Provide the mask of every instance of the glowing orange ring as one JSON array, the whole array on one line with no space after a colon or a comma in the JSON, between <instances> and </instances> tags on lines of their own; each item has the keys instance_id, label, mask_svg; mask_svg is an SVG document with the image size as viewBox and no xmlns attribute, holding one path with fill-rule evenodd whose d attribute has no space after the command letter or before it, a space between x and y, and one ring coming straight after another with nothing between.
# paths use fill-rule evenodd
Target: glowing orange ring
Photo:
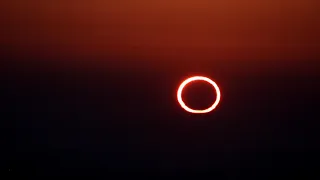
<instances>
[{"instance_id":1,"label":"glowing orange ring","mask_svg":"<svg viewBox=\"0 0 320 180\"><path fill-rule=\"evenodd\" d=\"M206 77L200 76L193 76L195 77L191 77L183 81L179 87L177 93L177 97L178 101L182 108L191 113L206 113L210 112L215 109L218 104L219 104L221 96L220 90L218 86L215 82L210 79ZM197 81L198 80L205 81L209 83L214 87L216 94L216 99L212 106L206 109L202 110L198 110L192 109L185 105L185 104L182 99L182 92L185 86L189 83L193 81Z\"/></svg>"}]
</instances>

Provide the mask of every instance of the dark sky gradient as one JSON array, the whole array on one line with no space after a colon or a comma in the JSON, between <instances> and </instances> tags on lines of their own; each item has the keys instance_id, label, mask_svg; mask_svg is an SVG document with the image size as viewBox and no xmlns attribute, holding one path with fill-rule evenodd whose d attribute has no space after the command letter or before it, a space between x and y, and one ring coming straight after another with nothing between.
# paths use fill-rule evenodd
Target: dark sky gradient
<instances>
[{"instance_id":1,"label":"dark sky gradient","mask_svg":"<svg viewBox=\"0 0 320 180\"><path fill-rule=\"evenodd\" d=\"M81 174L103 175L107 172L147 171L152 172L199 171L220 171L227 175L238 170L253 169L278 169L313 169L319 159L319 109L320 30L319 1L313 0L230 1L189 0L157 1L136 0L132 1L76 1L66 0L46 1L34 0L22 1L0 1L1 61L1 74L4 79L4 112L14 124L14 147L8 159L9 169L18 174L28 173L47 175ZM190 114L181 109L176 99L177 88L184 79L193 75L202 75L210 77L220 85L222 96L221 103L214 112L203 115ZM197 107L205 106L215 96L208 93L208 87L202 85L188 89L186 100Z\"/></svg>"}]
</instances>

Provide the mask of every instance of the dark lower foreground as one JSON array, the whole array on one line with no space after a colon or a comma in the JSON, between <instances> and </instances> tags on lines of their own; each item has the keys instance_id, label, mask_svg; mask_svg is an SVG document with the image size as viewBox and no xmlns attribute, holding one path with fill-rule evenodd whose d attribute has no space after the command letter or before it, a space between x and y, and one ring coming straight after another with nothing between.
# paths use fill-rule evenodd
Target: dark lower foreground
<instances>
[{"instance_id":1,"label":"dark lower foreground","mask_svg":"<svg viewBox=\"0 0 320 180\"><path fill-rule=\"evenodd\" d=\"M125 172L144 172L227 171L243 169L277 168L314 169L318 160L318 117L317 101L319 89L318 76L305 74L248 74L211 76L220 84L223 95L221 104L215 112L204 115L194 115L186 113L180 108L175 99L176 88L188 72L162 72L142 71L120 72L107 69L79 71L52 69L36 69L30 70L22 69L8 72L6 84L6 113L15 120L15 149L12 169L16 172L25 172L48 175L55 174L100 173L116 171Z\"/></svg>"}]
</instances>

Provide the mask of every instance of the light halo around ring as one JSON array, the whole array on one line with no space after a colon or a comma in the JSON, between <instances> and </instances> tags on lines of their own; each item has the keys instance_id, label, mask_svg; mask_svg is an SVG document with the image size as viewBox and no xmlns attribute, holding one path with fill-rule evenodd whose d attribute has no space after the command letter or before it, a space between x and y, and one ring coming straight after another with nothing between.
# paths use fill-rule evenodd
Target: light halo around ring
<instances>
[{"instance_id":1,"label":"light halo around ring","mask_svg":"<svg viewBox=\"0 0 320 180\"><path fill-rule=\"evenodd\" d=\"M202 76L195 76L188 78L181 83L178 89L177 93L177 97L178 101L182 108L188 112L193 113L201 114L202 113L208 113L215 109L219 103L221 98L221 94L220 90L218 86L214 81L209 78ZM215 90L216 95L216 99L215 101L209 108L201 110L192 109L187 106L184 102L182 98L182 93L185 86L194 81L203 81L207 82L213 86Z\"/></svg>"}]
</instances>

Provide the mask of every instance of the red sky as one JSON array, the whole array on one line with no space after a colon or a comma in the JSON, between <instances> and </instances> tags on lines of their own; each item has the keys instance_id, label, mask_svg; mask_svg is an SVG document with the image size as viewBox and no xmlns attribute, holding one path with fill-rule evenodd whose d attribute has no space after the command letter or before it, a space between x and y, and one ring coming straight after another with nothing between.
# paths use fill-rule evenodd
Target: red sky
<instances>
[{"instance_id":1,"label":"red sky","mask_svg":"<svg viewBox=\"0 0 320 180\"><path fill-rule=\"evenodd\" d=\"M136 61L163 66L177 65L181 62L188 64L213 62L226 64L257 63L273 61L285 66L289 63L302 63L307 59L319 59L320 55L320 2L316 0L270 0L266 1L252 0L117 0L57 0L53 1L33 0L20 0L10 1L0 2L0 19L2 35L1 43L7 52L20 57L66 57L73 59L79 57L109 61L109 63Z\"/></svg>"}]
</instances>

